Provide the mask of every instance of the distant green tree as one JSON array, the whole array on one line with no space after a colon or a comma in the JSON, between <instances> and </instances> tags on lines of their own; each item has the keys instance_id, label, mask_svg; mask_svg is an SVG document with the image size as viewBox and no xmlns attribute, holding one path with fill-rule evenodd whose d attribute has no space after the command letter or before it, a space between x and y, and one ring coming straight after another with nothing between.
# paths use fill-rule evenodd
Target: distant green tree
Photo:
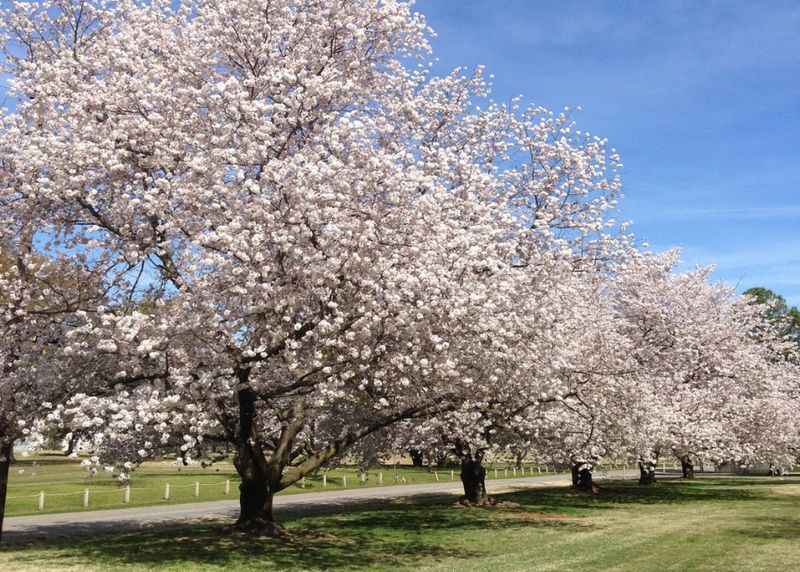
<instances>
[{"instance_id":1,"label":"distant green tree","mask_svg":"<svg viewBox=\"0 0 800 572\"><path fill-rule=\"evenodd\" d=\"M800 310L796 307L790 307L787 303L784 297L767 288L761 287L754 287L745 291L745 295L752 297L756 303L768 305L770 307L767 313L768 319L774 323L779 324L786 336L794 340L800 345Z\"/></svg>"}]
</instances>

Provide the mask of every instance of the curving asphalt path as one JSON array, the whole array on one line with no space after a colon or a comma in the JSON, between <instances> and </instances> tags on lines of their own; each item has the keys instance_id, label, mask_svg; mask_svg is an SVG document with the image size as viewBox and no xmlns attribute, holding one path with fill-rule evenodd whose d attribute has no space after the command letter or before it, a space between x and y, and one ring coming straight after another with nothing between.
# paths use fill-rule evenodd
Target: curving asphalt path
<instances>
[{"instance_id":1,"label":"curving asphalt path","mask_svg":"<svg viewBox=\"0 0 800 572\"><path fill-rule=\"evenodd\" d=\"M238 501L226 500L185 504L40 515L5 518L2 543L16 543L95 534L106 531L129 531L156 525L171 525L201 520L214 520L237 517L239 507ZM275 496L274 509L277 514L297 513L302 514L351 508L388 500L413 497L452 497L464 494L459 481L449 482L375 487ZM569 475L555 474L546 476L487 480L487 487L492 494L516 489L553 486L563 486L569 484ZM631 471L597 472L595 478L631 478L635 473Z\"/></svg>"}]
</instances>

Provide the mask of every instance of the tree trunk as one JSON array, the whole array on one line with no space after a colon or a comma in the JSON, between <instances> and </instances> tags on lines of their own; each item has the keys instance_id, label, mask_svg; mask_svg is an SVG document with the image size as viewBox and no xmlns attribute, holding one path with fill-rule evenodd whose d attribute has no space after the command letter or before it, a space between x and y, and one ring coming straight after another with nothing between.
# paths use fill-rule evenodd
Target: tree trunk
<instances>
[{"instance_id":1,"label":"tree trunk","mask_svg":"<svg viewBox=\"0 0 800 572\"><path fill-rule=\"evenodd\" d=\"M585 462L577 463L573 462L571 466L572 478L573 486L576 490L594 493L595 489L593 482L593 468L591 463Z\"/></svg>"},{"instance_id":2,"label":"tree trunk","mask_svg":"<svg viewBox=\"0 0 800 572\"><path fill-rule=\"evenodd\" d=\"M79 440L79 436L77 433L73 433L69 440L67 448L64 454L65 456L69 456L73 454L77 445Z\"/></svg>"},{"instance_id":3,"label":"tree trunk","mask_svg":"<svg viewBox=\"0 0 800 572\"><path fill-rule=\"evenodd\" d=\"M422 450L416 449L409 449L409 454L412 460L412 465L415 467L422 467L424 463L424 454Z\"/></svg>"},{"instance_id":4,"label":"tree trunk","mask_svg":"<svg viewBox=\"0 0 800 572\"><path fill-rule=\"evenodd\" d=\"M462 458L460 475L464 490L464 497L470 504L479 505L485 505L490 501L486 491L485 479L486 471L480 458Z\"/></svg>"},{"instance_id":5,"label":"tree trunk","mask_svg":"<svg viewBox=\"0 0 800 572\"><path fill-rule=\"evenodd\" d=\"M2 532L5 508L6 504L7 489L10 465L11 465L13 454L13 442L0 448L0 543L2 540Z\"/></svg>"},{"instance_id":6,"label":"tree trunk","mask_svg":"<svg viewBox=\"0 0 800 572\"><path fill-rule=\"evenodd\" d=\"M641 485L650 485L656 483L656 466L654 462L650 461L646 461L640 460L639 463L640 474L639 483Z\"/></svg>"},{"instance_id":7,"label":"tree trunk","mask_svg":"<svg viewBox=\"0 0 800 572\"><path fill-rule=\"evenodd\" d=\"M239 431L237 448L234 464L241 478L240 491L240 514L236 524L238 528L253 533L274 536L282 534L282 528L276 523L273 513L273 497L277 487L270 477L269 468L261 450L253 444L255 424L257 395L249 386L238 391L239 411ZM249 372L239 372L240 381L246 382Z\"/></svg>"},{"instance_id":8,"label":"tree trunk","mask_svg":"<svg viewBox=\"0 0 800 572\"><path fill-rule=\"evenodd\" d=\"M693 479L695 476L695 472L693 462L689 455L685 455L680 458L683 478L689 479Z\"/></svg>"}]
</instances>

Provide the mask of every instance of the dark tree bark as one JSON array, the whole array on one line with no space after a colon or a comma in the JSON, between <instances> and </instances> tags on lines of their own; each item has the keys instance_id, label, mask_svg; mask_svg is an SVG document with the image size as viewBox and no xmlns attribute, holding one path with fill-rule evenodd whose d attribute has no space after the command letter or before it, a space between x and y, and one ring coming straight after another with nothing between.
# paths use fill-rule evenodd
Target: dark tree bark
<instances>
[{"instance_id":1,"label":"dark tree bark","mask_svg":"<svg viewBox=\"0 0 800 572\"><path fill-rule=\"evenodd\" d=\"M769 467L769 475L773 477L784 476L785 473L784 468L771 463Z\"/></svg>"},{"instance_id":2,"label":"dark tree bark","mask_svg":"<svg viewBox=\"0 0 800 572\"><path fill-rule=\"evenodd\" d=\"M464 496L465 500L474 505L484 505L489 503L489 498L486 490L485 479L486 471L482 464L482 456L476 456L474 457L464 457L461 461L461 471L460 475L464 491Z\"/></svg>"},{"instance_id":3,"label":"dark tree bark","mask_svg":"<svg viewBox=\"0 0 800 572\"><path fill-rule=\"evenodd\" d=\"M595 489L593 482L593 466L588 462L578 463L572 462L571 467L573 488L577 490L594 493Z\"/></svg>"},{"instance_id":4,"label":"dark tree bark","mask_svg":"<svg viewBox=\"0 0 800 572\"><path fill-rule=\"evenodd\" d=\"M424 463L424 452L418 449L413 449L409 449L409 454L411 458L413 467L423 467Z\"/></svg>"},{"instance_id":5,"label":"dark tree bark","mask_svg":"<svg viewBox=\"0 0 800 572\"><path fill-rule=\"evenodd\" d=\"M691 479L695 478L695 471L693 461L689 455L685 455L680 458L683 478Z\"/></svg>"},{"instance_id":6,"label":"dark tree bark","mask_svg":"<svg viewBox=\"0 0 800 572\"><path fill-rule=\"evenodd\" d=\"M12 462L13 452L13 443L2 446L4 447L0 448L0 543L2 540L2 534L4 515L6 503L7 490L9 473L10 466Z\"/></svg>"},{"instance_id":7,"label":"dark tree bark","mask_svg":"<svg viewBox=\"0 0 800 572\"><path fill-rule=\"evenodd\" d=\"M261 534L278 535L283 531L275 521L273 513L273 496L277 488L270 470L262 451L255 444L255 425L257 394L249 387L238 390L239 410L239 424L237 449L234 462L241 479L240 487L240 514L236 524L241 529ZM250 371L244 370L238 373L241 382L246 383Z\"/></svg>"},{"instance_id":8,"label":"dark tree bark","mask_svg":"<svg viewBox=\"0 0 800 572\"><path fill-rule=\"evenodd\" d=\"M639 485L650 485L656 483L656 464L651 461L647 461L639 460L639 467L640 472Z\"/></svg>"},{"instance_id":9,"label":"dark tree bark","mask_svg":"<svg viewBox=\"0 0 800 572\"><path fill-rule=\"evenodd\" d=\"M64 455L68 457L73 454L80 438L80 436L76 433L78 432L74 432L71 437L69 441L68 446L64 454Z\"/></svg>"}]
</instances>

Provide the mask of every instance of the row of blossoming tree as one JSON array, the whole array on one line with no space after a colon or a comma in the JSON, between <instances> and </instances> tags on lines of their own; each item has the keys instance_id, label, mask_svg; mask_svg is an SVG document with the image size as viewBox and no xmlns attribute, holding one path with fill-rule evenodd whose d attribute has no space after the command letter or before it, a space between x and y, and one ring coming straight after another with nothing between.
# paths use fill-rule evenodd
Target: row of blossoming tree
<instances>
[{"instance_id":1,"label":"row of blossoming tree","mask_svg":"<svg viewBox=\"0 0 800 572\"><path fill-rule=\"evenodd\" d=\"M791 464L798 445L795 349L765 317L766 308L709 279L709 269L677 273L677 253L647 254L610 215L620 197L619 158L603 139L577 128L568 110L558 113L517 101L493 104L483 71L457 69L442 78L430 74L429 27L407 3L393 0L205 0L185 1L47 0L15 3L1 15L6 67L15 107L0 118L0 366L0 502L4 500L13 443L59 430L104 462L130 466L169 452L199 458L215 443L232 445L241 482L239 526L249 531L278 532L272 513L273 495L370 440L385 450L437 446L458 456L467 501L487 503L483 461L492 450L534 450L540 458L572 464L576 485L590 488L592 464L609 455L639 460L643 482L652 481L657 456L678 455L688 467L695 458Z\"/></svg>"}]
</instances>

